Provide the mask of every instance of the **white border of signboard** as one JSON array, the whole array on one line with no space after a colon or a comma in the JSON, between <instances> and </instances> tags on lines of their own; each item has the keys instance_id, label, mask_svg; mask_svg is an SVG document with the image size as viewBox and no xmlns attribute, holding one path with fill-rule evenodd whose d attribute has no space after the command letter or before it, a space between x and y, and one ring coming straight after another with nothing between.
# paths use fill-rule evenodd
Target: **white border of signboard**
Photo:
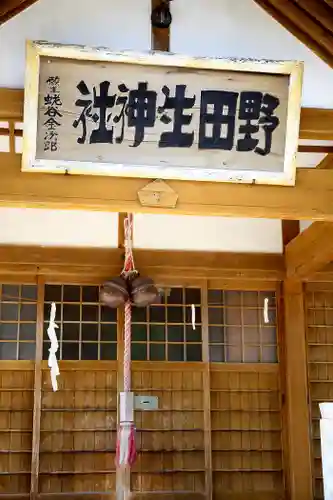
<instances>
[{"instance_id":1,"label":"white border of signboard","mask_svg":"<svg viewBox=\"0 0 333 500\"><path fill-rule=\"evenodd\" d=\"M161 52L140 53L130 52L118 52L105 48L93 48L85 46L54 44L42 41L27 41L25 85L23 139L22 172L44 172L66 174L104 175L108 176L170 179L203 181L290 185L295 185L296 169L296 156L298 147L303 69L303 63L298 61L287 61L240 59L232 58L228 59L193 57ZM263 171L234 171L226 170L171 167L163 168L162 174L160 166L126 165L74 161L42 160L36 157L40 57L51 57L78 60L161 66L170 66L183 68L234 71L285 75L289 75L289 86L284 171L280 173Z\"/></svg>"}]
</instances>

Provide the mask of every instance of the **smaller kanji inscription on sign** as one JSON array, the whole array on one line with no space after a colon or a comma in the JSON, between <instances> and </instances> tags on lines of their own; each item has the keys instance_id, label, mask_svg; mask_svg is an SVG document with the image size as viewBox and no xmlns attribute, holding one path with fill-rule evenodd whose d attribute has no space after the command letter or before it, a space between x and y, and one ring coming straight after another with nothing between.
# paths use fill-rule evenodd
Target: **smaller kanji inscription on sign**
<instances>
[{"instance_id":1,"label":"smaller kanji inscription on sign","mask_svg":"<svg viewBox=\"0 0 333 500\"><path fill-rule=\"evenodd\" d=\"M44 113L45 119L43 125L45 129L44 142L44 151L56 152L58 149L58 129L61 124L59 120L62 118L61 109L62 104L60 96L60 78L57 76L49 76L46 81L47 88L47 92L44 98L44 105L45 109Z\"/></svg>"},{"instance_id":2,"label":"smaller kanji inscription on sign","mask_svg":"<svg viewBox=\"0 0 333 500\"><path fill-rule=\"evenodd\" d=\"M297 132L299 117L299 102L292 108L290 104L291 88L290 76L282 71L273 72L253 71L228 68L212 70L207 67L173 66L170 54L170 66L132 61L126 64L116 59L104 62L59 57L53 56L40 57L36 145L36 165L65 166L75 174L75 169L105 174L163 178L191 178L200 180L251 180L258 181L261 173L271 174L277 179L285 174L287 164L290 174L297 146ZM291 111L294 119L294 125L290 118Z\"/></svg>"}]
</instances>

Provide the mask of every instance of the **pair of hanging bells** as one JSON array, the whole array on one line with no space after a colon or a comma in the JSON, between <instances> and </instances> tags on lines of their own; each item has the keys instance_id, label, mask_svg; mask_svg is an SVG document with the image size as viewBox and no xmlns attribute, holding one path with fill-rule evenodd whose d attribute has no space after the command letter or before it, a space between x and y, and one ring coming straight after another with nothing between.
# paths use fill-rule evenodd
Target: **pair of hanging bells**
<instances>
[{"instance_id":1,"label":"pair of hanging bells","mask_svg":"<svg viewBox=\"0 0 333 500\"><path fill-rule=\"evenodd\" d=\"M118 276L103 284L100 293L100 301L105 305L111 308L116 308L125 304L129 300L137 307L146 307L154 303L156 303L159 296L159 292L152 279L148 277L142 277L136 274L132 277L125 278L124 276Z\"/></svg>"}]
</instances>

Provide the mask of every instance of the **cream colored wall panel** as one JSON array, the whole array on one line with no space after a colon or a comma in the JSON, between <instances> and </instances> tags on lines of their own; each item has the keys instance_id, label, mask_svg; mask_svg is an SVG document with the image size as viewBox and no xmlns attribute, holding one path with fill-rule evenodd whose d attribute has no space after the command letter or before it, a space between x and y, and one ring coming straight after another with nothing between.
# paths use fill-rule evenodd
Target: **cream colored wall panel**
<instances>
[{"instance_id":1,"label":"cream colored wall panel","mask_svg":"<svg viewBox=\"0 0 333 500\"><path fill-rule=\"evenodd\" d=\"M0 244L11 244L80 247L84 246L99 247L118 247L118 213L113 213L78 211L61 211L41 209L0 208Z\"/></svg>"},{"instance_id":2,"label":"cream colored wall panel","mask_svg":"<svg viewBox=\"0 0 333 500\"><path fill-rule=\"evenodd\" d=\"M134 218L134 247L164 249L221 251L236 252L264 252L271 253L282 252L281 220L255 219L247 219L212 217L180 216L147 214L140 214Z\"/></svg>"}]
</instances>

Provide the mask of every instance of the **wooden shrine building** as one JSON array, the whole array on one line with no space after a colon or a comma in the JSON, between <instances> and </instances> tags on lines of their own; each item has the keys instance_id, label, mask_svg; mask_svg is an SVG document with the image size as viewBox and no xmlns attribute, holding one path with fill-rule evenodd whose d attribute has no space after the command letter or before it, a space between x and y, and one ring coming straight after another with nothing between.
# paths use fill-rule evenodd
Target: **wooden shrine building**
<instances>
[{"instance_id":1,"label":"wooden shrine building","mask_svg":"<svg viewBox=\"0 0 333 500\"><path fill-rule=\"evenodd\" d=\"M158 0L57 0L0 0L0 499L116 498L117 473L115 463L119 392L123 390L124 310L108 309L99 303L100 284L121 272L124 258L124 220L126 213L134 214L133 249L136 268L154 279L160 290L161 302L146 308L133 308L131 377L134 394L157 398L157 408L134 410L138 458L126 478L133 498L167 500L318 500L324 498L318 403L333 402L333 6L332 0L175 0L170 3L172 22L166 29L152 25L151 12L162 3ZM121 175L72 175L69 169L32 172L26 166L53 158L50 145L56 133L49 128L49 144L38 142L34 152L25 153L37 128L37 89L51 66L67 82L81 74L87 47L112 47L114 75L135 78L117 51L162 51L152 56L165 68L166 79L178 79L185 67L194 76L183 81L196 95L200 78L213 79L218 64L214 58L238 58L245 72L254 72L250 59L270 60L269 69L282 60L304 65L303 85L291 70L289 81L282 70L275 70L274 87L287 111L278 115L279 122L287 121L285 137L290 162L297 160L296 179L261 183L260 171L251 183L177 177ZM50 343L47 334L51 303L56 304L60 390L52 392L48 362ZM71 162L77 153L67 145L83 123L68 111L64 119L76 125L58 130L62 143L57 160ZM66 62L56 61L58 45L45 49L43 63L32 51L26 59L26 41L46 40L51 44L62 44ZM203 168L201 153L192 154L189 166L184 146L176 159L186 167ZM140 162L140 134L136 129L134 142L127 149L131 165ZM101 48L96 71L105 74L110 61ZM253 157L254 144L247 156L259 172L265 150ZM150 65L144 75L157 82L159 69ZM159 109L165 124L171 119L163 114L173 102L163 86L169 105ZM270 158L272 171L283 156L284 148ZM141 94L135 94L127 118L136 121L133 110ZM270 81L270 69L252 77ZM234 162L247 148L239 140ZM83 96L89 95L83 79L77 85ZM180 59L165 52L193 56L192 60ZM99 119L90 109L88 127ZM118 92L129 91L119 79ZM258 96L257 87L249 85L248 91ZM177 69L170 69L167 62L176 60ZM266 107L275 102L266 93ZM172 169L174 155L163 170ZM117 163L113 152L106 161ZM144 133L153 141L151 127ZM148 107L142 119L150 121ZM197 140L188 132L184 140ZM297 118L297 94L301 108ZM169 155L162 150L161 162Z\"/></svg>"}]
</instances>

